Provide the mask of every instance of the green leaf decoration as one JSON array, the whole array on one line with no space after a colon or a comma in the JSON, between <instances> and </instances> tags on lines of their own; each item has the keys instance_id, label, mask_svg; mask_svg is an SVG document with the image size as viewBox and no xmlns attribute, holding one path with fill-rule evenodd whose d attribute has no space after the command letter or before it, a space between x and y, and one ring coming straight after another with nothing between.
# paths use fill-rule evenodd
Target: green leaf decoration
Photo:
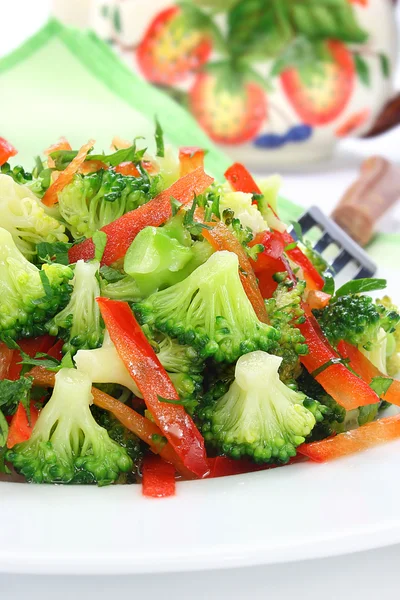
<instances>
[{"instance_id":1,"label":"green leaf decoration","mask_svg":"<svg viewBox=\"0 0 400 600\"><path fill-rule=\"evenodd\" d=\"M385 279L369 278L365 278L361 279L357 279L347 282L336 291L335 298L349 294L355 294L368 292L385 289L387 286L387 282Z\"/></svg>"},{"instance_id":2,"label":"green leaf decoration","mask_svg":"<svg viewBox=\"0 0 400 600\"><path fill-rule=\"evenodd\" d=\"M380 53L379 56L380 65L382 74L385 78L389 77L391 72L391 68L390 61L388 57L385 53Z\"/></svg>"},{"instance_id":3,"label":"green leaf decoration","mask_svg":"<svg viewBox=\"0 0 400 600\"><path fill-rule=\"evenodd\" d=\"M239 56L246 59L269 58L278 58L281 52L285 53L287 45L296 38L301 37L312 43L332 39L340 40L344 42L358 44L366 42L369 34L358 24L353 6L346 0L271 0L267 2L263 0L239 0L228 13L228 45L231 56ZM281 72L282 65L278 63L275 68L275 72ZM330 60L327 55L324 59Z\"/></svg>"},{"instance_id":4,"label":"green leaf decoration","mask_svg":"<svg viewBox=\"0 0 400 600\"><path fill-rule=\"evenodd\" d=\"M103 231L99 230L94 233L92 239L93 243L95 247L95 257L94 255L95 260L101 262L105 249L107 242L107 234Z\"/></svg>"},{"instance_id":5,"label":"green leaf decoration","mask_svg":"<svg viewBox=\"0 0 400 600\"><path fill-rule=\"evenodd\" d=\"M394 380L383 376L378 376L373 378L370 384L370 386L376 393L380 398L384 396L390 387Z\"/></svg>"},{"instance_id":6,"label":"green leaf decoration","mask_svg":"<svg viewBox=\"0 0 400 600\"><path fill-rule=\"evenodd\" d=\"M213 19L213 15L205 12L192 2L187 0L183 0L177 4L181 8L184 21L185 28L195 30L207 32L212 39L216 49L223 53L227 53L227 49L225 39L220 29ZM228 9L229 5L225 8Z\"/></svg>"},{"instance_id":7,"label":"green leaf decoration","mask_svg":"<svg viewBox=\"0 0 400 600\"><path fill-rule=\"evenodd\" d=\"M0 410L0 448L5 446L6 444L8 433L8 424L2 412Z\"/></svg>"},{"instance_id":8,"label":"green leaf decoration","mask_svg":"<svg viewBox=\"0 0 400 600\"><path fill-rule=\"evenodd\" d=\"M122 29L122 23L121 18L120 11L118 7L116 7L114 8L113 17L113 23L115 30L119 33L121 33Z\"/></svg>"},{"instance_id":9,"label":"green leaf decoration","mask_svg":"<svg viewBox=\"0 0 400 600\"><path fill-rule=\"evenodd\" d=\"M365 86L369 87L371 82L370 75L370 71L369 66L365 59L359 54L354 54L354 60L357 73L361 81Z\"/></svg>"},{"instance_id":10,"label":"green leaf decoration","mask_svg":"<svg viewBox=\"0 0 400 600\"><path fill-rule=\"evenodd\" d=\"M336 39L350 43L362 43L366 42L369 36L367 32L359 26L353 6L346 0L284 0L281 4L285 4L290 15L291 25L296 32L304 35L310 39Z\"/></svg>"}]
</instances>

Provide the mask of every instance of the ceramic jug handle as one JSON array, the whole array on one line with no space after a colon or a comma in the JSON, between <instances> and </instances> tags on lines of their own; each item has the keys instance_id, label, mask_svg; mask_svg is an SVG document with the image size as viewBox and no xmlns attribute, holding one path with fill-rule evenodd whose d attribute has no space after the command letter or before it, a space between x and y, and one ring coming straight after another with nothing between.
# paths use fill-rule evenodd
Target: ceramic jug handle
<instances>
[{"instance_id":1,"label":"ceramic jug handle","mask_svg":"<svg viewBox=\"0 0 400 600\"><path fill-rule=\"evenodd\" d=\"M379 218L400 199L400 168L396 166L381 156L374 156L365 160L362 164L359 177L346 192L333 212L332 217L336 223L342 227L355 241L364 247L371 239L374 232L374 227Z\"/></svg>"},{"instance_id":2,"label":"ceramic jug handle","mask_svg":"<svg viewBox=\"0 0 400 600\"><path fill-rule=\"evenodd\" d=\"M390 100L385 106L372 127L363 137L367 138L376 136L381 134L395 127L400 124L400 92L395 97Z\"/></svg>"}]
</instances>

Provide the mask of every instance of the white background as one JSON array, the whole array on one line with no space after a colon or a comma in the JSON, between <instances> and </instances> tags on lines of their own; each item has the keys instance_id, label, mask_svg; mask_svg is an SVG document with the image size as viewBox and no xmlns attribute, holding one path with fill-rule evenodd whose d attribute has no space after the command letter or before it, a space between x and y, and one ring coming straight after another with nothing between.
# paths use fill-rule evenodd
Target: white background
<instances>
[{"instance_id":1,"label":"white background","mask_svg":"<svg viewBox=\"0 0 400 600\"><path fill-rule=\"evenodd\" d=\"M370 600L395 598L399 597L398 584L398 567L400 559L400 546L393 547L331 559L309 561L293 564L209 572L118 577L36 577L0 575L0 600L64 600L72 598L79 600L95 598L99 600L114 598L143 597L147 600L176 598L192 600L205 599L286 599L292 597L298 600L335 599ZM375 140L344 142L339 152L330 162L296 173L286 173L283 192L285 196L304 206L317 204L329 212L356 176L362 158L372 154L380 154L400 164L400 133L398 129ZM16 46L42 25L48 16L51 4L49 0L0 0L0 56ZM400 231L400 213L398 208L383 220L381 228L386 231ZM71 4L87 0L68 0ZM0 514L0 544L1 540L1 518ZM356 506L348 510L357 510Z\"/></svg>"}]
</instances>

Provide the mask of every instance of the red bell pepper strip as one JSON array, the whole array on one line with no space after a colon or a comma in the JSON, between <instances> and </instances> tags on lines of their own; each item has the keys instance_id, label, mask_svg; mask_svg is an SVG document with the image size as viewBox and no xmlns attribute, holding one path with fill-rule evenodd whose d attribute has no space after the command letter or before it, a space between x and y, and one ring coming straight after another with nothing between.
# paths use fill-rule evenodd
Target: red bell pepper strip
<instances>
[{"instance_id":1,"label":"red bell pepper strip","mask_svg":"<svg viewBox=\"0 0 400 600\"><path fill-rule=\"evenodd\" d=\"M149 202L130 212L102 228L107 235L107 242L102 260L102 264L110 265L125 255L130 245L138 233L146 226L159 226L166 222L172 216L171 197L176 198L182 205L189 203L195 195L203 193L214 180L200 168L180 179ZM74 264L78 259L91 260L94 256L95 249L92 239L88 239L83 242L72 247L69 251L69 261Z\"/></svg>"},{"instance_id":2,"label":"red bell pepper strip","mask_svg":"<svg viewBox=\"0 0 400 600\"><path fill-rule=\"evenodd\" d=\"M62 189L72 181L75 174L80 169L84 162L90 149L95 145L95 140L89 140L86 144L81 147L77 155L65 169L66 170L61 171L57 179L52 183L43 196L42 201L46 206L52 206L58 202L58 193L62 191Z\"/></svg>"},{"instance_id":3,"label":"red bell pepper strip","mask_svg":"<svg viewBox=\"0 0 400 600\"><path fill-rule=\"evenodd\" d=\"M259 465L246 459L234 459L224 456L220 456L208 459L210 469L210 473L207 478L215 478L261 471L277 468L281 465L265 464ZM304 457L300 455L297 455L288 461L287 465L305 461Z\"/></svg>"},{"instance_id":4,"label":"red bell pepper strip","mask_svg":"<svg viewBox=\"0 0 400 600\"><path fill-rule=\"evenodd\" d=\"M163 444L159 442L162 433L155 423L146 418L121 402L102 391L92 386L93 403L97 406L112 413L124 426L135 434L143 441L149 445L152 452L161 456L164 460L173 464L175 469L186 479L193 479L193 473L186 468L173 449L171 445L167 443ZM55 373L49 371L42 367L35 367L29 372L29 376L34 379L34 385L44 387L54 387L55 383Z\"/></svg>"},{"instance_id":5,"label":"red bell pepper strip","mask_svg":"<svg viewBox=\"0 0 400 600\"><path fill-rule=\"evenodd\" d=\"M285 250L288 257L298 266L302 269L304 278L307 284L307 288L311 290L322 290L324 286L324 280L310 260L297 245L295 248ZM284 232L281 234L286 248L287 248L296 241L292 237L288 232Z\"/></svg>"},{"instance_id":6,"label":"red bell pepper strip","mask_svg":"<svg viewBox=\"0 0 400 600\"><path fill-rule=\"evenodd\" d=\"M284 250L285 244L280 233L276 231L265 231L258 234L250 244L251 247L257 244L262 244L264 248L263 252L259 253L256 261L251 261L255 274L258 280L258 284L261 294L264 299L271 298L278 285L273 276L278 272L287 271L291 273L290 267L287 261L284 257Z\"/></svg>"},{"instance_id":7,"label":"red bell pepper strip","mask_svg":"<svg viewBox=\"0 0 400 600\"><path fill-rule=\"evenodd\" d=\"M9 158L14 156L17 154L17 150L6 140L4 138L0 137L0 166L1 166L6 163L9 159Z\"/></svg>"},{"instance_id":8,"label":"red bell pepper strip","mask_svg":"<svg viewBox=\"0 0 400 600\"><path fill-rule=\"evenodd\" d=\"M7 347L5 343L0 342L0 380L4 379L8 379L9 370L13 360L14 354L14 350Z\"/></svg>"},{"instance_id":9,"label":"red bell pepper strip","mask_svg":"<svg viewBox=\"0 0 400 600\"><path fill-rule=\"evenodd\" d=\"M127 162L120 163L120 164L116 166L115 171L123 175L129 176L140 177L140 173L135 164L132 162L127 161Z\"/></svg>"},{"instance_id":10,"label":"red bell pepper strip","mask_svg":"<svg viewBox=\"0 0 400 600\"><path fill-rule=\"evenodd\" d=\"M193 146L189 146L185 147L181 147L179 150L180 174L180 178L200 167L204 168L204 159L205 153L204 149L197 147Z\"/></svg>"},{"instance_id":11,"label":"red bell pepper strip","mask_svg":"<svg viewBox=\"0 0 400 600\"><path fill-rule=\"evenodd\" d=\"M370 360L357 348L342 340L338 345L338 350L341 356L350 360L350 366L367 384L371 384L372 380L376 377L386 378L392 381L390 386L386 393L381 396L387 402L400 406L400 381L384 374L370 362Z\"/></svg>"},{"instance_id":12,"label":"red bell pepper strip","mask_svg":"<svg viewBox=\"0 0 400 600\"><path fill-rule=\"evenodd\" d=\"M149 455L144 458L142 472L142 491L144 496L154 498L163 498L175 495L176 484L175 477L175 470L172 464L166 462L158 456L154 455Z\"/></svg>"},{"instance_id":13,"label":"red bell pepper strip","mask_svg":"<svg viewBox=\"0 0 400 600\"><path fill-rule=\"evenodd\" d=\"M212 229L203 229L202 234L205 239L209 242L216 251L227 250L236 254L239 261L239 273L242 284L247 296L250 301L259 320L266 323L268 320L264 302L250 261L243 247L236 237L221 220L217 223L212 223ZM196 208L195 217L196 219L204 222L204 214L202 210Z\"/></svg>"},{"instance_id":14,"label":"red bell pepper strip","mask_svg":"<svg viewBox=\"0 0 400 600\"><path fill-rule=\"evenodd\" d=\"M400 438L400 414L394 416L381 419L364 425L356 429L317 442L307 443L298 447L297 451L312 460L318 462L324 462L345 456Z\"/></svg>"},{"instance_id":15,"label":"red bell pepper strip","mask_svg":"<svg viewBox=\"0 0 400 600\"><path fill-rule=\"evenodd\" d=\"M55 344L52 346L50 348L46 353L49 356L56 359L57 360L61 361L63 357L63 354L62 349L64 345L64 341L62 340L57 340Z\"/></svg>"},{"instance_id":16,"label":"red bell pepper strip","mask_svg":"<svg viewBox=\"0 0 400 600\"><path fill-rule=\"evenodd\" d=\"M28 338L20 340L18 344L22 351L27 354L33 359L37 353L47 353L54 344L55 338L49 335L44 335L33 338ZM12 361L10 365L7 378L11 380L18 380L22 370L22 365L21 363L22 357L19 351L15 350L13 354Z\"/></svg>"},{"instance_id":17,"label":"red bell pepper strip","mask_svg":"<svg viewBox=\"0 0 400 600\"><path fill-rule=\"evenodd\" d=\"M20 402L17 409L11 420L8 433L7 442L7 447L11 448L16 444L20 443L29 439L39 416L39 412L32 401L30 407L31 424L29 424L27 415L24 406Z\"/></svg>"},{"instance_id":18,"label":"red bell pepper strip","mask_svg":"<svg viewBox=\"0 0 400 600\"><path fill-rule=\"evenodd\" d=\"M300 357L301 362L311 374L325 365L329 365L321 372L314 377L329 394L342 406L347 410L351 410L362 406L378 403L379 399L376 393L371 389L367 383L355 375L343 364L335 362L341 357L334 351L323 337L315 320L307 316L305 322L297 326L304 337L309 349L309 354ZM329 364L332 360L333 364Z\"/></svg>"},{"instance_id":19,"label":"red bell pepper strip","mask_svg":"<svg viewBox=\"0 0 400 600\"><path fill-rule=\"evenodd\" d=\"M235 163L225 171L225 177L231 185L235 191L240 191L245 193L258 194L262 193L259 187L247 169L240 163Z\"/></svg>"},{"instance_id":20,"label":"red bell pepper strip","mask_svg":"<svg viewBox=\"0 0 400 600\"><path fill-rule=\"evenodd\" d=\"M199 477L204 477L209 471L203 439L191 418L181 405L168 403L160 401L159 397L179 402L179 397L171 381L145 336L135 318L127 302L116 301L105 298L96 298L107 329L119 355L142 394L147 407L152 414L156 423L170 443L186 467Z\"/></svg>"}]
</instances>

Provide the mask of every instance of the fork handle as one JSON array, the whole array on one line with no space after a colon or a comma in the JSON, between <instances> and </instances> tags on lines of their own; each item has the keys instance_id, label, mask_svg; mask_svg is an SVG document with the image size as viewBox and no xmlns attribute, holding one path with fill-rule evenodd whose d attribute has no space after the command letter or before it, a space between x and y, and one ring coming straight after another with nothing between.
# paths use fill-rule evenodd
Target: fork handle
<instances>
[{"instance_id":1,"label":"fork handle","mask_svg":"<svg viewBox=\"0 0 400 600\"><path fill-rule=\"evenodd\" d=\"M372 239L375 224L382 215L397 202L400 197L400 169L384 158L379 156L374 156L365 160L362 164L359 178L348 189L331 215L334 221L348 233L360 246L364 246Z\"/></svg>"}]
</instances>

